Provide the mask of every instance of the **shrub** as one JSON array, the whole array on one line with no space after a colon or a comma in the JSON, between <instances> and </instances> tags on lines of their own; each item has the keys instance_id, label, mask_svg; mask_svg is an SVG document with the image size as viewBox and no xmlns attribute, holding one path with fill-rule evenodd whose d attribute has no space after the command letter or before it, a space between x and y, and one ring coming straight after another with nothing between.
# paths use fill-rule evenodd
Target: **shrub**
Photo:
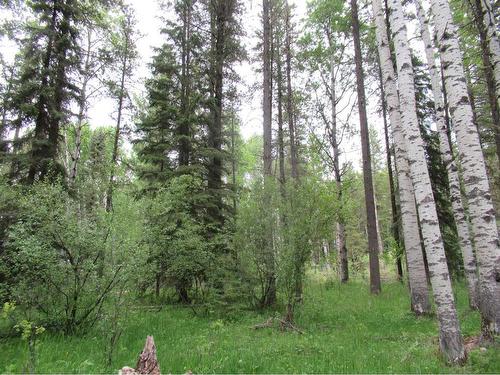
<instances>
[{"instance_id":1,"label":"shrub","mask_svg":"<svg viewBox=\"0 0 500 375\"><path fill-rule=\"evenodd\" d=\"M35 321L41 321L47 327L61 329L68 333L93 325L99 316L105 300L117 284L124 281L127 249L127 243L116 236L112 223L103 212L82 213L80 202L69 195L62 186L39 183L28 190L20 200L17 221L9 227L4 251L0 259L1 268L7 270L5 275L9 290L9 299L13 301L22 309L33 312L36 316Z\"/></svg>"}]
</instances>

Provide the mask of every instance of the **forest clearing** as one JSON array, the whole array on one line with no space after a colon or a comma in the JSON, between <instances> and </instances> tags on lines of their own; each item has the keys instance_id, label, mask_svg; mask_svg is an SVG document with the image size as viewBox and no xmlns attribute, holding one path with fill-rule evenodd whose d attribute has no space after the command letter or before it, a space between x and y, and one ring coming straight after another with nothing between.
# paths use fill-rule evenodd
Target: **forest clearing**
<instances>
[{"instance_id":1,"label":"forest clearing","mask_svg":"<svg viewBox=\"0 0 500 375\"><path fill-rule=\"evenodd\" d=\"M154 335L161 373L284 373L498 373L500 369L500 351L489 348L483 351L477 346L469 355L468 365L461 367L447 367L437 353L436 324L433 317L414 318L407 308L406 287L392 280L386 287L383 296L375 297L369 295L365 283L360 280L344 286L323 276L311 275L306 287L308 295L296 323L304 330L303 334L269 329L254 330L253 326L276 313L271 309L260 313L246 311L222 317L205 317L200 310L196 315L189 308L160 305L132 309L127 313L122 336L111 369L105 366L105 344L98 328L81 337L66 337L58 335L48 335L39 341L38 360L40 373L107 373L126 365L134 365L147 334ZM0 353L1 373L22 371L22 365L27 360L25 344L19 339L14 339ZM465 286L461 283L457 289L457 301L464 337L477 335L478 313L469 311Z\"/></svg>"},{"instance_id":2,"label":"forest clearing","mask_svg":"<svg viewBox=\"0 0 500 375\"><path fill-rule=\"evenodd\" d=\"M0 0L0 373L119 373L123 375L185 373L500 373L500 32L500 6L495 0Z\"/></svg>"}]
</instances>

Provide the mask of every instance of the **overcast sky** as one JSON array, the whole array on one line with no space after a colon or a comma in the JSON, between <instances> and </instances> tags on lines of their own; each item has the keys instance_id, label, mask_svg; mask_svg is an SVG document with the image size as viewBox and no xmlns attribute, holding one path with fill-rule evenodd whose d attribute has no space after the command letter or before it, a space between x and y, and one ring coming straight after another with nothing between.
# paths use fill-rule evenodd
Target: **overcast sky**
<instances>
[{"instance_id":1,"label":"overcast sky","mask_svg":"<svg viewBox=\"0 0 500 375\"><path fill-rule=\"evenodd\" d=\"M136 69L138 82L137 87L140 91L144 79L150 75L148 65L153 55L153 48L161 45L164 40L160 33L162 25L158 17L161 13L158 0L127 0L135 8L138 24L138 29L144 36L138 41L137 45L140 56ZM241 131L244 138L248 139L251 135L262 133L262 120L261 99L260 95L251 95L249 89L260 77L255 75L254 68L248 61L243 61L237 65L236 69L242 79L242 83L239 86L239 94L243 96L239 110L239 115L242 121ZM244 14L242 18L246 36L242 41L245 47L249 52L256 45L255 32L261 28L259 17L262 1L248 0L244 1L245 7ZM94 104L89 110L92 126L110 125L113 121L110 115L110 107L115 106L111 100L103 99ZM296 6L296 20L303 18L306 12L306 0L290 0L290 3Z\"/></svg>"},{"instance_id":2,"label":"overcast sky","mask_svg":"<svg viewBox=\"0 0 500 375\"><path fill-rule=\"evenodd\" d=\"M138 94L144 91L144 81L149 75L148 64L151 60L154 47L160 46L165 39L160 33L162 26L159 16L161 12L158 0L127 0L135 8L138 30L144 36L136 43L140 57L137 62L136 71L136 83L133 90ZM239 109L239 116L242 122L241 133L246 140L253 134L262 134L262 114L260 89L255 92L250 91L250 87L261 81L261 75L254 72L256 67L244 60L235 67L243 81L238 88L242 100ZM256 31L261 29L260 15L262 6L262 0L243 0L244 4L243 26L246 35L241 42L250 54L257 43ZM93 103L88 113L91 126L100 126L113 125L114 121L112 116L115 111L116 105L111 99L101 98ZM370 126L374 127L379 135L379 140L383 140L383 123L375 108L379 98L368 98L368 110ZM349 143L344 145L345 155L355 165L359 165L361 155L358 137L354 137ZM306 0L288 0L295 7L294 20L298 24L300 32L301 21L306 15ZM14 55L15 49L3 39L0 48L8 59ZM423 46L419 40L412 38L412 46L423 57ZM415 35L415 21L408 22L410 39ZM357 123L357 116L353 116L352 121ZM297 80L295 84L301 83Z\"/></svg>"}]
</instances>

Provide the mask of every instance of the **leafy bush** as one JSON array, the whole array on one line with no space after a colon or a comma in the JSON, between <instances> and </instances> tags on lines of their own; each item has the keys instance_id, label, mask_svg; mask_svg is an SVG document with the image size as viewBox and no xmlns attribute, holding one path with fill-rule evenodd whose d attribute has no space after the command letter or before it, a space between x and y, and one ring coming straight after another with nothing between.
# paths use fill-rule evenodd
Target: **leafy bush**
<instances>
[{"instance_id":1,"label":"leafy bush","mask_svg":"<svg viewBox=\"0 0 500 375\"><path fill-rule=\"evenodd\" d=\"M302 286L306 264L314 247L320 245L322 240L331 236L335 207L326 185L316 182L304 182L300 185L290 184L282 192L277 185L270 181L265 184L261 183L254 184L252 191L242 201L238 219L236 241L240 247L238 252L245 275L255 275L245 277L250 289L254 291L254 303L261 304L268 287L269 274L275 273L278 290L282 295L287 306L287 318L293 321L293 310L296 304L302 297Z\"/></svg>"},{"instance_id":2,"label":"leafy bush","mask_svg":"<svg viewBox=\"0 0 500 375\"><path fill-rule=\"evenodd\" d=\"M116 285L125 280L125 269L129 243L121 239L116 229L105 213L97 211L91 214L83 214L78 200L70 196L62 186L39 183L26 191L19 201L18 219L8 230L5 249L0 258L1 267L4 271L10 300L15 302L24 311L35 317L32 321L41 321L47 327L62 329L67 332L73 332L80 328L92 326L99 317L105 300L112 292Z\"/></svg>"}]
</instances>

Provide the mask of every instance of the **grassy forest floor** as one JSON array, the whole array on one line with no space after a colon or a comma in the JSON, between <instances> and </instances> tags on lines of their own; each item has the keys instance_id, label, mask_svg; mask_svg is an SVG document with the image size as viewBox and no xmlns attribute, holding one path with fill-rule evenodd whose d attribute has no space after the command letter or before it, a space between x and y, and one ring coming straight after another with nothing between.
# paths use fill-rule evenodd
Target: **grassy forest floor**
<instances>
[{"instance_id":1,"label":"grassy forest floor","mask_svg":"<svg viewBox=\"0 0 500 375\"><path fill-rule=\"evenodd\" d=\"M407 287L395 282L384 284L382 296L369 296L367 284L361 280L342 285L311 275L306 286L304 305L297 311L296 323L305 333L281 332L274 329L253 330L253 326L273 315L273 311L258 312L245 311L223 320L194 314L190 308L169 306L159 309L132 308L128 310L123 332L114 355L112 369L104 365L104 341L102 332L97 329L84 336L65 336L42 333L37 349L37 373L94 373L113 372L125 365L134 366L148 333L154 336L162 373L184 373L190 370L194 373L427 373L500 373L500 348L476 349L470 353L468 363L463 367L447 367L438 354L437 325L433 317L415 318L409 310ZM17 338L2 338L0 342L0 372L23 372L27 359L27 343ZM462 333L466 337L478 334L479 314L468 309L465 288L460 284L456 289Z\"/></svg>"}]
</instances>

